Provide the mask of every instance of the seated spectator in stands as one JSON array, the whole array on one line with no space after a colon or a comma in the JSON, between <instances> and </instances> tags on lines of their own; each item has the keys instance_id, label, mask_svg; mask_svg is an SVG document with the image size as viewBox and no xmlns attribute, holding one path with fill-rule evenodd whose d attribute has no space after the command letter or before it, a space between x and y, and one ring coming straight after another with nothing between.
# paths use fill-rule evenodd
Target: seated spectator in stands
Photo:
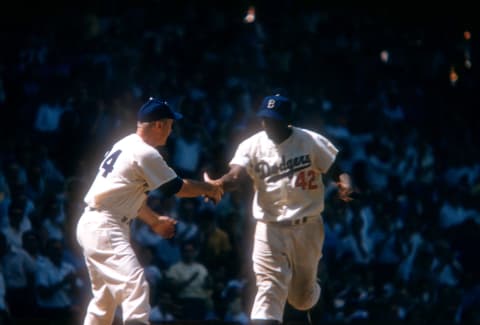
<instances>
[{"instance_id":1,"label":"seated spectator in stands","mask_svg":"<svg viewBox=\"0 0 480 325\"><path fill-rule=\"evenodd\" d=\"M36 262L40 259L44 258L44 257L41 253L43 248L41 244L40 237L36 231L34 230L30 230L25 232L24 232L22 236L22 247L25 251L30 257L32 259Z\"/></svg>"},{"instance_id":2,"label":"seated spectator in stands","mask_svg":"<svg viewBox=\"0 0 480 325\"><path fill-rule=\"evenodd\" d=\"M447 235L456 236L451 232L455 233L455 227L459 226L470 219L477 221L479 218L480 213L478 210L472 209L464 204L465 198L463 197L461 192L454 188L449 188L452 190L445 191L442 203L440 207L439 216L439 226L445 231Z\"/></svg>"},{"instance_id":3,"label":"seated spectator in stands","mask_svg":"<svg viewBox=\"0 0 480 325\"><path fill-rule=\"evenodd\" d=\"M152 307L150 313L149 319L152 323L167 321L171 321L175 319L174 314L168 309L172 307L171 296L166 287L166 281L162 271L158 266L154 264L153 253L154 248L150 246L142 246L134 241L132 245L136 251L139 261L144 268L146 278L150 288L150 303Z\"/></svg>"},{"instance_id":4,"label":"seated spectator in stands","mask_svg":"<svg viewBox=\"0 0 480 325\"><path fill-rule=\"evenodd\" d=\"M8 243L13 246L20 248L22 247L22 236L24 232L31 229L31 224L29 219L25 213L25 202L22 200L18 200L14 197L9 207L8 224L2 231L6 238Z\"/></svg>"},{"instance_id":5,"label":"seated spectator in stands","mask_svg":"<svg viewBox=\"0 0 480 325\"><path fill-rule=\"evenodd\" d=\"M171 295L165 292L160 292L156 299L151 302L152 307L149 320L153 323L171 322L175 320L174 312L175 314L175 307L173 302L171 298Z\"/></svg>"},{"instance_id":6,"label":"seated spectator in stands","mask_svg":"<svg viewBox=\"0 0 480 325\"><path fill-rule=\"evenodd\" d=\"M11 160L6 161L4 167L4 175L9 186L13 197L13 190L17 188L22 190L24 195L28 179L26 167L21 164L16 157L16 156L21 155L21 149L19 149L18 152L15 157L12 157ZM21 191L17 191L18 195Z\"/></svg>"},{"instance_id":7,"label":"seated spectator in stands","mask_svg":"<svg viewBox=\"0 0 480 325\"><path fill-rule=\"evenodd\" d=\"M338 244L336 251L336 258L341 259L345 256L352 256L355 264L361 265L365 266L370 263L373 257L373 252L367 244L366 242L367 238L364 232L362 231L365 226L365 220L361 217L362 210L362 206L357 202L351 204L345 212L348 214L348 218L346 226L339 235Z\"/></svg>"},{"instance_id":8,"label":"seated spectator in stands","mask_svg":"<svg viewBox=\"0 0 480 325\"><path fill-rule=\"evenodd\" d=\"M217 226L215 210L206 208L199 212L199 220L201 232L200 233L199 254L198 259L210 270L214 270L218 267L226 265L230 262L229 260L233 251L231 246L229 234L225 231Z\"/></svg>"},{"instance_id":9,"label":"seated spectator in stands","mask_svg":"<svg viewBox=\"0 0 480 325\"><path fill-rule=\"evenodd\" d=\"M6 299L11 316L15 319L29 318L33 316L35 312L34 283L35 274L37 269L35 262L28 253L21 248L13 246L8 243L4 234L0 232L0 265L4 278L6 290Z\"/></svg>"},{"instance_id":10,"label":"seated spectator in stands","mask_svg":"<svg viewBox=\"0 0 480 325\"><path fill-rule=\"evenodd\" d=\"M454 324L476 324L480 323L480 284L477 284L466 290L456 311L454 319L455 320Z\"/></svg>"},{"instance_id":11,"label":"seated spectator in stands","mask_svg":"<svg viewBox=\"0 0 480 325\"><path fill-rule=\"evenodd\" d=\"M50 238L54 238L62 241L64 240L65 224L64 226L65 217L62 206L59 201L54 195L46 200L46 202L42 212L41 220L41 226L42 236L46 239Z\"/></svg>"},{"instance_id":12,"label":"seated spectator in stands","mask_svg":"<svg viewBox=\"0 0 480 325\"><path fill-rule=\"evenodd\" d=\"M11 322L9 309L6 303L5 294L6 296L6 289L3 275L1 269L0 270L0 324L10 324Z\"/></svg>"},{"instance_id":13,"label":"seated spectator in stands","mask_svg":"<svg viewBox=\"0 0 480 325\"><path fill-rule=\"evenodd\" d=\"M195 198L190 198L179 201L177 225L176 226L176 233L175 237L181 242L187 242L196 241L199 239L200 233L199 228L195 221L195 217L199 207L198 200Z\"/></svg>"},{"instance_id":14,"label":"seated spectator in stands","mask_svg":"<svg viewBox=\"0 0 480 325\"><path fill-rule=\"evenodd\" d=\"M446 286L447 287L455 287L459 285L463 274L463 269L456 256L455 253L449 245L445 240L441 240L436 242L434 251L432 255L433 259L430 267L430 271L432 272L436 284L440 287Z\"/></svg>"},{"instance_id":15,"label":"seated spectator in stands","mask_svg":"<svg viewBox=\"0 0 480 325\"><path fill-rule=\"evenodd\" d=\"M1 167L0 168L0 228L4 225L8 224L8 207L11 199L10 190L9 186L4 175L3 174Z\"/></svg>"},{"instance_id":16,"label":"seated spectator in stands","mask_svg":"<svg viewBox=\"0 0 480 325\"><path fill-rule=\"evenodd\" d=\"M146 279L149 284L150 288L150 299L154 299L157 295L161 288L163 277L162 271L158 267L154 262L153 257L152 246L142 246L134 240L132 242L132 246L140 263L143 267L145 271L145 275Z\"/></svg>"},{"instance_id":17,"label":"seated spectator in stands","mask_svg":"<svg viewBox=\"0 0 480 325\"><path fill-rule=\"evenodd\" d=\"M43 145L36 146L33 146L28 152L22 151L22 155L20 158L22 163L26 168L28 180L28 185L26 191L27 195L33 200L40 203L46 193L59 190L64 186L65 178L62 173L57 167L55 162L49 155L49 149Z\"/></svg>"},{"instance_id":18,"label":"seated spectator in stands","mask_svg":"<svg viewBox=\"0 0 480 325\"><path fill-rule=\"evenodd\" d=\"M36 299L39 311L40 318L56 322L56 324L73 324L73 319L76 316L74 312L74 302L78 287L77 276L74 266L64 261L63 256L63 245L61 241L55 238L51 238L47 240L45 248L45 258L39 260L35 279L36 293Z\"/></svg>"},{"instance_id":19,"label":"seated spectator in stands","mask_svg":"<svg viewBox=\"0 0 480 325\"><path fill-rule=\"evenodd\" d=\"M185 125L179 128L179 136L174 138L173 151L173 164L175 165L179 175L185 178L197 177L197 174L202 157L202 153L204 149L204 145L202 142L202 135L199 128L195 125Z\"/></svg>"},{"instance_id":20,"label":"seated spectator in stands","mask_svg":"<svg viewBox=\"0 0 480 325\"><path fill-rule=\"evenodd\" d=\"M404 228L398 231L399 240L402 244L400 249L401 251L401 261L398 267L398 273L399 279L405 283L411 282L415 268L415 263L418 259L421 249L426 245L425 240L420 232L409 228Z\"/></svg>"},{"instance_id":21,"label":"seated spectator in stands","mask_svg":"<svg viewBox=\"0 0 480 325\"><path fill-rule=\"evenodd\" d=\"M58 141L57 135L59 132L60 120L66 109L59 100L59 96L52 92L48 92L47 88L41 93L45 95L42 101L39 105L36 112L33 128L36 134L45 144L55 146Z\"/></svg>"},{"instance_id":22,"label":"seated spectator in stands","mask_svg":"<svg viewBox=\"0 0 480 325\"><path fill-rule=\"evenodd\" d=\"M11 194L11 202L16 201L18 205L23 206L24 216L22 223L22 228L25 229L35 226L35 225L32 219L32 215L34 214L37 209L37 202L29 195L28 190L28 184L17 184L10 186Z\"/></svg>"},{"instance_id":23,"label":"seated spectator in stands","mask_svg":"<svg viewBox=\"0 0 480 325\"><path fill-rule=\"evenodd\" d=\"M233 322L240 325L244 325L249 324L249 318L247 310L245 309L244 296L245 285L246 285L245 281L236 279L231 279L226 285L222 293L221 297L223 301L226 306L226 313L225 311L224 321L229 322Z\"/></svg>"},{"instance_id":24,"label":"seated spectator in stands","mask_svg":"<svg viewBox=\"0 0 480 325\"><path fill-rule=\"evenodd\" d=\"M190 320L203 320L207 319L209 312L213 311L213 303L211 300L211 280L207 268L197 261L197 248L194 243L186 242L181 247L182 259L170 267L166 273L167 280L171 291L174 295L174 299L180 306L181 312L177 319Z\"/></svg>"}]
</instances>

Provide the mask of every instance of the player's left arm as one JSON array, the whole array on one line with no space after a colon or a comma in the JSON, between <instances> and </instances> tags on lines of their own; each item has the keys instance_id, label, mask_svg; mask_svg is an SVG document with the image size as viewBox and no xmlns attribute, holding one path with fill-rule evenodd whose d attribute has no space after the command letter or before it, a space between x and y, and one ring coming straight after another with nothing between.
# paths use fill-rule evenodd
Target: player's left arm
<instances>
[{"instance_id":1,"label":"player's left arm","mask_svg":"<svg viewBox=\"0 0 480 325\"><path fill-rule=\"evenodd\" d=\"M161 236L165 238L172 238L175 234L175 225L177 221L169 217L165 216L161 216L154 212L147 204L146 199L139 210L137 214L139 219L146 223L156 233Z\"/></svg>"},{"instance_id":2,"label":"player's left arm","mask_svg":"<svg viewBox=\"0 0 480 325\"><path fill-rule=\"evenodd\" d=\"M341 159L341 152L326 138L316 133L313 138L316 147L313 151L313 156L318 168L329 178L333 180L338 188L338 192L339 198L343 201L348 202L354 199L350 196L353 192L351 178L349 174L341 169L339 162Z\"/></svg>"},{"instance_id":3,"label":"player's left arm","mask_svg":"<svg viewBox=\"0 0 480 325\"><path fill-rule=\"evenodd\" d=\"M338 189L339 198L345 202L349 202L354 199L350 196L353 192L352 183L350 175L339 167L338 158L339 154L338 153L336 159L330 167L326 174L328 178L332 179L335 183Z\"/></svg>"}]
</instances>

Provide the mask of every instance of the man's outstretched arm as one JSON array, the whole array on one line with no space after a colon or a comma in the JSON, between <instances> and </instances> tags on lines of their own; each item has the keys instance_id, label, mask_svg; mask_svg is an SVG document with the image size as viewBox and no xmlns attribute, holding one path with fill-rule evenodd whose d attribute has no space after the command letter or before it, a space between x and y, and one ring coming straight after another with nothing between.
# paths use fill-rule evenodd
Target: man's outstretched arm
<instances>
[{"instance_id":1,"label":"man's outstretched arm","mask_svg":"<svg viewBox=\"0 0 480 325\"><path fill-rule=\"evenodd\" d=\"M247 175L245 168L239 165L231 165L229 171L221 177L217 179L211 179L208 174L209 173L204 172L204 181L208 183L222 187L224 192L230 191L234 191L238 189L240 184L244 181Z\"/></svg>"}]
</instances>

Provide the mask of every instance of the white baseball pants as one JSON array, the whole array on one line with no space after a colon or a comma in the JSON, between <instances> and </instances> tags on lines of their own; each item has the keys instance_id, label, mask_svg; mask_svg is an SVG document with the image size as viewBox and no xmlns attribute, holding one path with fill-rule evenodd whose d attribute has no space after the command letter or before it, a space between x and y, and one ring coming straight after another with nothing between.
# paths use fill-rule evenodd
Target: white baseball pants
<instances>
[{"instance_id":1,"label":"white baseball pants","mask_svg":"<svg viewBox=\"0 0 480 325\"><path fill-rule=\"evenodd\" d=\"M150 310L149 297L149 288L145 277L143 268L138 261L135 253L130 244L130 231L128 223L122 222L120 217L110 216L106 211L91 211L87 208L79 220L77 227L77 240L82 248L91 283L91 287L93 296L89 303L83 325L112 325L116 308L121 304L123 321L136 321L148 324Z\"/></svg>"},{"instance_id":2,"label":"white baseball pants","mask_svg":"<svg viewBox=\"0 0 480 325\"><path fill-rule=\"evenodd\" d=\"M317 279L317 269L322 253L324 238L324 228L322 218L311 218L308 222L300 225L282 225L271 223L257 222L256 226L252 260L256 281L257 291L251 313L251 319L261 319L276 320L282 322L284 309L287 300L295 308L299 310L309 310L319 301L321 289Z\"/></svg>"}]
</instances>

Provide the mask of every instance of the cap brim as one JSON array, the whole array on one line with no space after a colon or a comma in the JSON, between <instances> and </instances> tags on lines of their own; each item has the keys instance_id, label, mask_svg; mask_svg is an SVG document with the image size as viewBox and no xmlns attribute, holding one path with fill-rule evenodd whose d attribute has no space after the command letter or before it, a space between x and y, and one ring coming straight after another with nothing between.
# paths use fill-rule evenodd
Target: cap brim
<instances>
[{"instance_id":1,"label":"cap brim","mask_svg":"<svg viewBox=\"0 0 480 325\"><path fill-rule=\"evenodd\" d=\"M257 114L258 117L269 118L275 119L278 120L285 121L285 117L282 116L282 115L275 111L271 109L261 109Z\"/></svg>"},{"instance_id":2,"label":"cap brim","mask_svg":"<svg viewBox=\"0 0 480 325\"><path fill-rule=\"evenodd\" d=\"M175 120L179 120L183 118L183 115L177 112L173 112L173 119Z\"/></svg>"}]
</instances>

